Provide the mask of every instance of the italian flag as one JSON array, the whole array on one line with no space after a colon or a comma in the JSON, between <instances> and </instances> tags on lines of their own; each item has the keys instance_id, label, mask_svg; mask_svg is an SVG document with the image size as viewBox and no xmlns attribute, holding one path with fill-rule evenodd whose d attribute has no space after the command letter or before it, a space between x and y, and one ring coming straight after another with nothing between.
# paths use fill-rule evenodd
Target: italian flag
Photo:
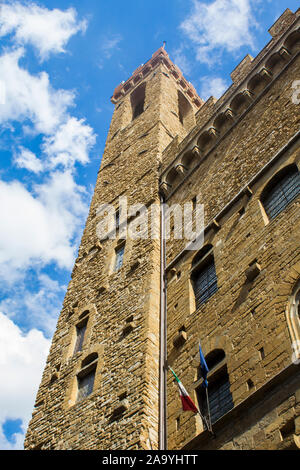
<instances>
[{"instance_id":1,"label":"italian flag","mask_svg":"<svg viewBox=\"0 0 300 470\"><path fill-rule=\"evenodd\" d=\"M193 402L185 388L170 366L169 367L170 371L172 372L177 382L178 386L183 409L183 411L191 411L195 413L199 413L199 411Z\"/></svg>"}]
</instances>

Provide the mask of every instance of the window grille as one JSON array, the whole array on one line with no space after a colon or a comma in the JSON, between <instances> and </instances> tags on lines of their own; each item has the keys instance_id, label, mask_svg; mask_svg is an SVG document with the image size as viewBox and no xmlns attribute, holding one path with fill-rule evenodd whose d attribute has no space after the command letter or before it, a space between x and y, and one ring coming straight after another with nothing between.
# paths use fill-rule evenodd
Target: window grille
<instances>
[{"instance_id":1,"label":"window grille","mask_svg":"<svg viewBox=\"0 0 300 470\"><path fill-rule=\"evenodd\" d=\"M292 200L296 198L300 191L300 178L298 169L295 167L293 167L279 179L277 181L266 188L266 195L262 200L265 210L267 214L270 219L274 219Z\"/></svg>"},{"instance_id":2,"label":"window grille","mask_svg":"<svg viewBox=\"0 0 300 470\"><path fill-rule=\"evenodd\" d=\"M234 406L230 389L229 377L225 368L218 376L215 380L208 380L208 397L211 422L214 423L225 414L231 410ZM204 387L200 386L197 390L197 394L199 406L203 415L207 416L208 414L206 394Z\"/></svg>"},{"instance_id":3,"label":"window grille","mask_svg":"<svg viewBox=\"0 0 300 470\"><path fill-rule=\"evenodd\" d=\"M217 283L217 279L214 261L212 258L202 269L194 274L194 290L196 302L196 308L197 308L204 303L216 292L218 288Z\"/></svg>"}]
</instances>

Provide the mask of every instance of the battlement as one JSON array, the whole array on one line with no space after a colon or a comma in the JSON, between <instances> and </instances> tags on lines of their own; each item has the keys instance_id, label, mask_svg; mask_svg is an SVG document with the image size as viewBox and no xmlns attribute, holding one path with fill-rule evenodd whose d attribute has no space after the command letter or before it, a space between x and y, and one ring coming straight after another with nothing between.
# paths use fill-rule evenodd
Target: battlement
<instances>
[{"instance_id":1,"label":"battlement","mask_svg":"<svg viewBox=\"0 0 300 470\"><path fill-rule=\"evenodd\" d=\"M163 46L152 55L151 59L144 64L141 65L135 70L130 78L115 88L113 95L111 99L112 103L115 104L123 97L132 90L160 64L164 64L173 78L178 82L183 93L184 93L188 96L190 101L196 106L200 108L204 102L198 95L192 84L185 79L181 71L170 59Z\"/></svg>"},{"instance_id":2,"label":"battlement","mask_svg":"<svg viewBox=\"0 0 300 470\"><path fill-rule=\"evenodd\" d=\"M162 186L166 188L165 194L169 193L174 190L174 185L170 183L169 173L173 175L175 167L184 160L188 159L190 163L196 164L196 160L200 163L207 155L237 123L260 98L276 79L281 72L288 66L289 62L294 60L299 51L299 40L300 36L299 23L300 8L293 14L288 8L268 31L274 36L255 58L247 54L231 73L232 84L219 99L211 97L201 106L196 115L196 125L182 141L177 141L177 148L172 147L172 153L166 148L163 155L163 165L161 169L162 179ZM193 152L193 158L186 157Z\"/></svg>"}]
</instances>

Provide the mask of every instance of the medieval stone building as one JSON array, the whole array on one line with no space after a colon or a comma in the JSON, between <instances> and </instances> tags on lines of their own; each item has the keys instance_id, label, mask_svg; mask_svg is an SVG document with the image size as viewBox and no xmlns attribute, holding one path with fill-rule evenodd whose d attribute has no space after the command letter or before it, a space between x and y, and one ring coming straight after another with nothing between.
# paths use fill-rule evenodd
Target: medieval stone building
<instances>
[{"instance_id":1,"label":"medieval stone building","mask_svg":"<svg viewBox=\"0 0 300 470\"><path fill-rule=\"evenodd\" d=\"M295 449L300 446L300 322L299 318L300 276L299 232L300 152L299 148L300 12L286 10L270 29L271 40L255 58L247 55L231 74L232 84L219 100L211 98L204 102L161 48L125 82L117 87L112 97L115 108L84 233L37 397L25 442L26 449L213 449ZM165 222L163 209L155 236L121 238L120 233L124 223L138 224L137 212L125 218L119 197L127 197L128 208L137 203L150 210L163 204L197 204L197 197L204 206L204 241L197 251L188 249L186 240L177 236L172 221L170 237L164 241ZM117 231L115 237L101 238L97 229L99 222L99 204L110 203L116 210ZM167 366L173 368L204 417L210 415L214 439L199 414L182 410L177 384ZM199 365L199 340L208 366L208 401Z\"/></svg>"}]
</instances>

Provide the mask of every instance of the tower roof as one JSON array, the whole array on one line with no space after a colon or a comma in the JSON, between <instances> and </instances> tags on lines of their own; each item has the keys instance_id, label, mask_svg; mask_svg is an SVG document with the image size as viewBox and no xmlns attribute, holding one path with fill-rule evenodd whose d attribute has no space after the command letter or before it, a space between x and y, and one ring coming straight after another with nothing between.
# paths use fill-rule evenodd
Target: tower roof
<instances>
[{"instance_id":1,"label":"tower roof","mask_svg":"<svg viewBox=\"0 0 300 470\"><path fill-rule=\"evenodd\" d=\"M124 96L129 92L160 64L164 64L170 73L179 84L181 89L197 107L201 107L204 102L198 95L192 84L185 79L181 71L170 59L164 47L160 47L145 64L140 65L133 73L131 77L127 81L123 82L117 87L115 89L111 99L112 103L116 104L120 98Z\"/></svg>"}]
</instances>

